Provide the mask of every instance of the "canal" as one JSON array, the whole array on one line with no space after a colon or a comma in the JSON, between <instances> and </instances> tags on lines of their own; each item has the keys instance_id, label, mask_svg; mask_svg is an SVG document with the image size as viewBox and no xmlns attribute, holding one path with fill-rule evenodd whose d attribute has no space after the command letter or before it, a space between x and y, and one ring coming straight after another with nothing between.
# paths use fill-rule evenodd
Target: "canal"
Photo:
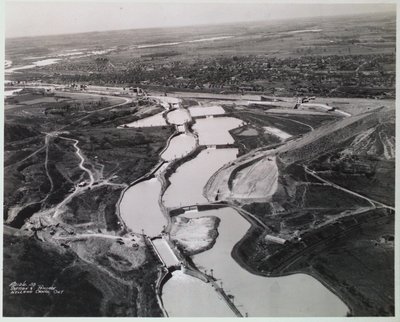
<instances>
[{"instance_id":1,"label":"canal","mask_svg":"<svg viewBox=\"0 0 400 322\"><path fill-rule=\"evenodd\" d=\"M313 277L303 274L295 274L283 277L269 278L252 274L241 267L231 256L231 252L236 243L243 238L250 225L236 210L229 208L222 208L197 213L192 212L181 215L188 218L196 218L204 216L217 216L221 221L218 229L219 235L215 244L210 250L193 256L192 259L198 268L209 271L213 269L213 276L223 282L223 288L235 296L235 302L250 316L256 317L277 316L345 316L348 310L345 304L334 294Z\"/></svg>"},{"instance_id":2,"label":"canal","mask_svg":"<svg viewBox=\"0 0 400 322\"><path fill-rule=\"evenodd\" d=\"M218 236L214 245L211 249L192 256L193 263L202 271L212 270L219 286L222 282L225 293L232 298L242 314L246 313L250 316L260 317L275 316L345 316L348 310L344 303L317 280L305 274L295 274L285 277L269 278L251 274L236 263L231 254L233 248L244 236L251 225L236 210L228 207L200 212L192 212L181 215L190 218L196 218L204 216L215 216L221 220L218 230ZM195 119L193 129L198 136L200 145L210 146L201 151L192 159L179 166L169 179L170 183L160 199L165 207L173 208L199 204L210 203L203 195L203 189L209 178L223 165L236 159L238 152L237 148L215 148L215 146L235 143L228 130L244 125L243 121L230 117L210 117ZM164 307L171 317L215 317L234 316L233 312L214 289L212 285L181 271L174 271L162 290L162 299ZM149 237L159 235L167 221L158 203L162 189L161 182L156 178L138 183L126 191L120 205L121 216L129 228L136 232L142 228ZM193 141L190 134L182 134L170 140L170 144L161 157L169 162L184 155L193 149ZM158 251L168 255L171 250L165 240L156 238L153 242ZM176 113L168 118L169 122L179 123L186 120L186 114ZM177 260L173 252L166 265L174 265ZM144 120L139 125L154 126L154 119L149 122ZM202 115L205 110L194 110L192 116ZM220 109L212 108L210 113L222 113ZM167 104L179 102L169 98ZM165 171L157 174L163 176Z\"/></svg>"}]
</instances>

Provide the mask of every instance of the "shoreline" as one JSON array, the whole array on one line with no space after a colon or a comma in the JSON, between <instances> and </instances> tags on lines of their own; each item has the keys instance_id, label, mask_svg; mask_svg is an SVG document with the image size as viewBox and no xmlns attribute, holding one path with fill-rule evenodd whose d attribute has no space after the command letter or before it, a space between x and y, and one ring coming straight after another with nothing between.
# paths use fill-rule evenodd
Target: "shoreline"
<instances>
[{"instance_id":1,"label":"shoreline","mask_svg":"<svg viewBox=\"0 0 400 322\"><path fill-rule=\"evenodd\" d=\"M256 228L252 225L243 237L236 243L231 252L231 256L238 264L242 268L252 274L268 278L271 277L283 277L292 275L297 274L305 274L310 276L315 279L319 282L334 294L346 305L349 310L348 315L352 316L356 310L353 304L348 301L346 296L336 288L323 279L323 277L319 274L317 274L309 268L302 270L295 270L291 272L281 273L276 273L270 274L261 272L247 265L241 256L239 249L245 243L246 239L250 239L254 238L254 231Z\"/></svg>"}]
</instances>

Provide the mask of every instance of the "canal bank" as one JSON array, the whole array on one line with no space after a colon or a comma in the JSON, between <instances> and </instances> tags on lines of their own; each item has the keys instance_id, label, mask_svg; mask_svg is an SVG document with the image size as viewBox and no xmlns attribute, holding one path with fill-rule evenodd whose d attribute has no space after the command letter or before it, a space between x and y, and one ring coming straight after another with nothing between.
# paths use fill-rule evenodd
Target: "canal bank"
<instances>
[{"instance_id":1,"label":"canal bank","mask_svg":"<svg viewBox=\"0 0 400 322\"><path fill-rule=\"evenodd\" d=\"M233 258L231 253L237 243L242 240L252 225L259 225L257 220L231 208L220 208L220 203L213 205L204 197L203 190L209 178L225 164L236 160L238 150L230 147L232 143L226 133L229 128L243 124L235 121L232 125L225 124L220 137L215 139L209 132L207 142L201 140L205 132L193 126L188 126L185 130L198 129L197 133L192 133L196 139L195 148L182 158L175 158L156 175L162 186L158 193L158 215L167 225L162 229L165 233L166 249L174 253L180 262L180 269L175 265L169 266L164 262L156 288L156 292L165 315L172 316L241 316L247 313L251 316L344 316L347 310L344 304L318 281L305 274L295 274L287 277L269 278L253 275L239 265ZM197 218L208 215L218 217L222 222L218 230L219 234L213 246L205 251L190 257L185 257L180 250L169 238L172 223L171 218L172 214L191 218ZM179 214L181 208L196 207L194 211ZM208 126L202 128L212 132L213 128ZM198 312L198 304L203 302L202 309ZM170 138L168 147L174 144ZM142 200L134 207L140 207ZM242 312L236 308L239 304ZM208 142L213 146L205 146ZM260 229L268 229L261 225ZM150 221L150 215L145 218ZM171 267L175 267L171 273Z\"/></svg>"},{"instance_id":2,"label":"canal bank","mask_svg":"<svg viewBox=\"0 0 400 322\"><path fill-rule=\"evenodd\" d=\"M230 208L222 208L217 210L208 210L197 213L193 212L181 214L187 218L197 218L203 216L215 216L220 218L219 235L213 248L192 257L194 264L202 270L213 271L214 277L221 280L224 288L228 289L235 298L235 303L240 305L248 315L261 317L274 316L345 316L348 310L346 305L334 294L318 281L307 274L295 274L279 277L264 277L252 274L239 265L232 256L232 251L237 243L243 238L251 226L247 221L234 210Z\"/></svg>"}]
</instances>

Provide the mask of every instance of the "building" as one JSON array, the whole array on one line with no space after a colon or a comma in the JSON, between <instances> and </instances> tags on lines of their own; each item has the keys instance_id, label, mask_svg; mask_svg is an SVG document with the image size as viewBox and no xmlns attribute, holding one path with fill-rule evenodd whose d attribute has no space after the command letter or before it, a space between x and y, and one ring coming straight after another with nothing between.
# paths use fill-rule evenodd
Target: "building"
<instances>
[{"instance_id":1,"label":"building","mask_svg":"<svg viewBox=\"0 0 400 322\"><path fill-rule=\"evenodd\" d=\"M265 240L280 244L282 245L286 243L286 240L282 238L275 236L267 234L265 237Z\"/></svg>"}]
</instances>

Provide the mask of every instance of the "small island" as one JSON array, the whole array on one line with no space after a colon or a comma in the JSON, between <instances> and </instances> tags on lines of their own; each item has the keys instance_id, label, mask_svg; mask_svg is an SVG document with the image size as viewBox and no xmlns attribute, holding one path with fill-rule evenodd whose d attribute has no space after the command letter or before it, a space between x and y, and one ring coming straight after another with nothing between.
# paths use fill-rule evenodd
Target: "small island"
<instances>
[{"instance_id":1,"label":"small island","mask_svg":"<svg viewBox=\"0 0 400 322\"><path fill-rule=\"evenodd\" d=\"M171 229L170 236L172 240L176 241L187 255L192 255L200 253L213 247L218 236L218 228L220 221L219 217L210 216L206 216L208 217L192 218L192 219L184 217L177 217L173 219L173 225Z\"/></svg>"}]
</instances>

